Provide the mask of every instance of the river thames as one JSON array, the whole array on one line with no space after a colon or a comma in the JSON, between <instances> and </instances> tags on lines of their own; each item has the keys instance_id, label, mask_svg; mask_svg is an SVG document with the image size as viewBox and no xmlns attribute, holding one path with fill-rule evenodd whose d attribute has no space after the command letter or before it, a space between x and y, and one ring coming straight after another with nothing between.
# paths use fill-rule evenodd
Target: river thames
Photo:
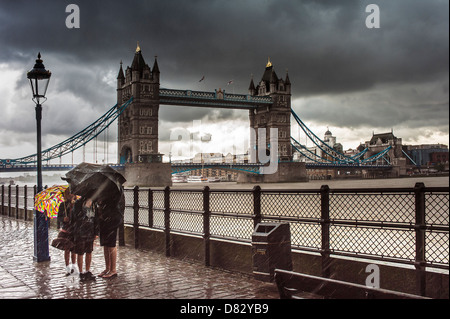
<instances>
[{"instance_id":1,"label":"river thames","mask_svg":"<svg viewBox=\"0 0 450 319\"><path fill-rule=\"evenodd\" d=\"M283 183L243 184L232 182L206 183L174 183L171 188L195 188L208 186L212 189L250 189L257 185L261 186L262 189L319 189L323 185L328 185L331 189L336 188L352 189L365 188L394 188L413 187L416 183L420 182L424 183L426 187L449 187L449 176L444 176L442 177L412 177L385 179L362 179L340 180L312 180L308 182L290 183Z\"/></svg>"}]
</instances>

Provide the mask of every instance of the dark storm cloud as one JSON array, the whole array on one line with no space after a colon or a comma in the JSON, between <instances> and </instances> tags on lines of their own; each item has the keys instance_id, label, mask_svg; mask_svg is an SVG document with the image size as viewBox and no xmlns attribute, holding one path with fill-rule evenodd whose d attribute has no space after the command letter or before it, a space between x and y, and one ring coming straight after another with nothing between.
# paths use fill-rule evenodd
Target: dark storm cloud
<instances>
[{"instance_id":1,"label":"dark storm cloud","mask_svg":"<svg viewBox=\"0 0 450 319\"><path fill-rule=\"evenodd\" d=\"M0 63L14 64L25 70L31 68L38 50L42 52L45 64L53 73L50 89L53 95L53 108L65 103L64 113L57 116L63 122L65 113L73 119L67 126L51 128L53 134L74 132L76 126L88 124L115 103L115 80L121 59L125 67L131 64L137 40L146 61L151 67L156 54L161 72L161 86L179 89L212 90L219 88L246 94L252 73L256 82L261 78L269 55L279 77L284 77L288 68L294 98L313 97L306 105L292 104L307 120L349 127L416 123L428 109L426 125L448 126L448 76L449 1L445 0L350 0L346 1L324 0L250 0L236 1L210 0L108 1L104 0L36 1L15 0L0 2ZM194 119L242 118L233 112L216 114L213 110L193 108L180 110L175 107L161 113L163 121L190 123ZM377 98L363 93L378 88L389 88L392 95L398 85L409 88L423 85L438 96L416 101L410 99L408 90L401 89L394 99L388 96L390 102L378 103L387 97L381 93ZM366 6L371 3L379 4L381 12L381 29L369 29L365 27ZM66 5L76 2L81 12L81 29L69 29L65 27ZM73 101L57 101L56 94L63 94L77 98ZM362 93L358 103L347 100L346 94ZM335 96L337 100L325 102L313 100L317 96ZM26 79L19 79L15 87L27 87ZM318 107L321 102L327 107L326 113ZM233 88L226 85L229 80L235 80ZM91 116L82 115L89 110ZM203 75L206 81L198 82ZM79 112L71 113L77 107Z\"/></svg>"},{"instance_id":2,"label":"dark storm cloud","mask_svg":"<svg viewBox=\"0 0 450 319\"><path fill-rule=\"evenodd\" d=\"M373 1L337 1L289 0L217 1L213 0L171 1L76 1L81 10L81 29L69 29L65 28L66 6L73 1L9 1L0 5L2 24L0 35L5 49L0 54L1 60L30 58L37 49L68 56L67 63L77 64L80 68L89 67L93 64L115 69L122 58L126 66L131 63L135 42L139 40L148 64L158 54L164 81L195 82L204 74L212 87L223 85L232 78L240 83L240 91L246 91L252 72L257 80L262 75L266 56L271 56L279 76L284 76L285 68L289 69L291 80L295 81L294 94L308 94L362 90L380 82L419 81L430 79L448 72L448 30L448 1L376 1L381 11L381 29L367 29L364 24L366 17L365 6Z\"/></svg>"},{"instance_id":3,"label":"dark storm cloud","mask_svg":"<svg viewBox=\"0 0 450 319\"><path fill-rule=\"evenodd\" d=\"M330 125L349 128L374 127L409 127L417 132L426 127L448 133L448 116L449 112L448 89L448 78L440 81L419 84L411 83L392 85L381 85L374 89L366 92L358 92L350 95L345 93L328 96L323 95L306 99L293 100L294 110L305 119L315 119L315 122L326 126Z\"/></svg>"}]
</instances>

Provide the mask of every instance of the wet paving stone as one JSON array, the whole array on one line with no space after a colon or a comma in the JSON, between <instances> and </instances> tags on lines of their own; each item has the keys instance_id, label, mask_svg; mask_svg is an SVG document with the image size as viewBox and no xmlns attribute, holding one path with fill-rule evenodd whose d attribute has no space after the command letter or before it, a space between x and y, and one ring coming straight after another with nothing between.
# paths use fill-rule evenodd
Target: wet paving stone
<instances>
[{"instance_id":1,"label":"wet paving stone","mask_svg":"<svg viewBox=\"0 0 450 319\"><path fill-rule=\"evenodd\" d=\"M274 284L257 281L249 275L221 270L207 267L195 261L168 258L157 252L135 249L131 247L118 247L118 277L111 279L96 278L94 282L79 282L65 276L63 252L50 246L51 261L39 263L33 262L33 222L18 220L0 215L0 299L147 299L278 299L278 293ZM96 241L93 254L91 270L95 276L104 269L103 250ZM49 229L50 241L57 236L57 230Z\"/></svg>"}]
</instances>

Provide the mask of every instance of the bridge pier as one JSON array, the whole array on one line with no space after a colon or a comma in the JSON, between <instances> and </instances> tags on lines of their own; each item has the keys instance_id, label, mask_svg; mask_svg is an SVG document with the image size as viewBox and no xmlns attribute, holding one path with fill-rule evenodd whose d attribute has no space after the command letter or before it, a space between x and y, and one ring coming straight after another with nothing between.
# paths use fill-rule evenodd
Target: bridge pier
<instances>
[{"instance_id":1,"label":"bridge pier","mask_svg":"<svg viewBox=\"0 0 450 319\"><path fill-rule=\"evenodd\" d=\"M130 163L125 165L124 172L124 176L127 180L125 184L126 187L132 187L136 186L143 187L159 187L172 186L171 173L171 163Z\"/></svg>"},{"instance_id":2,"label":"bridge pier","mask_svg":"<svg viewBox=\"0 0 450 319\"><path fill-rule=\"evenodd\" d=\"M251 175L247 173L238 173L238 183L272 183L295 182L307 182L309 181L306 170L306 164L303 162L279 162L277 171L273 174L269 174Z\"/></svg>"}]
</instances>

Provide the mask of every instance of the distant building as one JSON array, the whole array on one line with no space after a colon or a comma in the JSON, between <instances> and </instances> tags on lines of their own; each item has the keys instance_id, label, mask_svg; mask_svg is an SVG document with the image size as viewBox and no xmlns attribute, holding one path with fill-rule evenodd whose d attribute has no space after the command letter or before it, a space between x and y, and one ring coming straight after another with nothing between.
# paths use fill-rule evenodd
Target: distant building
<instances>
[{"instance_id":1,"label":"distant building","mask_svg":"<svg viewBox=\"0 0 450 319\"><path fill-rule=\"evenodd\" d=\"M221 168L211 168L207 167L207 164L218 164L223 163L227 164L248 163L249 161L249 157L248 153L236 155L229 153L226 156L221 153L198 153L188 162L196 164L206 164L201 169L190 171L188 174L192 176L213 177L219 177L223 181L236 181L238 176L238 172Z\"/></svg>"},{"instance_id":2,"label":"distant building","mask_svg":"<svg viewBox=\"0 0 450 319\"><path fill-rule=\"evenodd\" d=\"M431 165L440 164L444 164L449 163L449 153L448 151L446 152L434 152L430 153L430 163Z\"/></svg>"},{"instance_id":3,"label":"distant building","mask_svg":"<svg viewBox=\"0 0 450 319\"><path fill-rule=\"evenodd\" d=\"M406 166L405 157L402 151L403 150L402 139L395 136L392 131L387 133L379 133L377 134L373 133L372 138L364 143L368 150L365 155L366 159L371 157L391 147L387 154L376 160L374 164L383 165L390 164L404 166Z\"/></svg>"},{"instance_id":4,"label":"distant building","mask_svg":"<svg viewBox=\"0 0 450 319\"><path fill-rule=\"evenodd\" d=\"M330 132L328 128L325 133L323 142L325 142L321 145L322 149L325 145L323 145L325 144L330 147L337 152L342 154L343 152L343 147L341 143L336 143L336 137L333 136L331 132ZM321 150L320 150L319 154L321 154L321 157L330 160L335 160L332 156Z\"/></svg>"},{"instance_id":5,"label":"distant building","mask_svg":"<svg viewBox=\"0 0 450 319\"><path fill-rule=\"evenodd\" d=\"M406 151L409 156L414 163L410 163L420 166L432 166L438 163L448 164L449 158L449 153L448 146L443 144L424 144L420 145L406 145Z\"/></svg>"},{"instance_id":6,"label":"distant building","mask_svg":"<svg viewBox=\"0 0 450 319\"><path fill-rule=\"evenodd\" d=\"M194 157L192 161L194 163L220 163L224 162L224 156L221 154L223 153L197 153Z\"/></svg>"}]
</instances>

